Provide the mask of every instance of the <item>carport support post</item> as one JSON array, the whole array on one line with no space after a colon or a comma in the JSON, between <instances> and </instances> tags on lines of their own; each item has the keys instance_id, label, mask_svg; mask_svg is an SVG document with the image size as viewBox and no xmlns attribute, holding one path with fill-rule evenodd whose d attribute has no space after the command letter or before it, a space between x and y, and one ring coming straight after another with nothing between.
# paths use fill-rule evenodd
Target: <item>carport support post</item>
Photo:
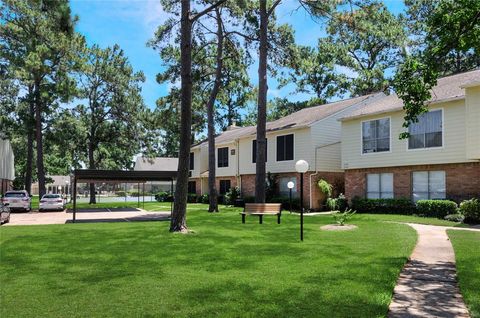
<instances>
[{"instance_id":1,"label":"carport support post","mask_svg":"<svg viewBox=\"0 0 480 318\"><path fill-rule=\"evenodd\" d=\"M137 197L137 208L141 207L140 206L140 196L139 194L140 190L139 192L140 188L139 183L137 183L138 196Z\"/></svg>"},{"instance_id":2,"label":"carport support post","mask_svg":"<svg viewBox=\"0 0 480 318\"><path fill-rule=\"evenodd\" d=\"M75 223L76 219L76 205L77 181L76 177L74 177L73 188L73 218L72 222Z\"/></svg>"},{"instance_id":3,"label":"carport support post","mask_svg":"<svg viewBox=\"0 0 480 318\"><path fill-rule=\"evenodd\" d=\"M143 202L143 210L145 206L145 183L144 181L142 188Z\"/></svg>"},{"instance_id":4,"label":"carport support post","mask_svg":"<svg viewBox=\"0 0 480 318\"><path fill-rule=\"evenodd\" d=\"M173 188L173 183L174 181L172 177L171 182L171 193L172 197L171 208L171 216L172 218L173 210L174 201Z\"/></svg>"}]
</instances>

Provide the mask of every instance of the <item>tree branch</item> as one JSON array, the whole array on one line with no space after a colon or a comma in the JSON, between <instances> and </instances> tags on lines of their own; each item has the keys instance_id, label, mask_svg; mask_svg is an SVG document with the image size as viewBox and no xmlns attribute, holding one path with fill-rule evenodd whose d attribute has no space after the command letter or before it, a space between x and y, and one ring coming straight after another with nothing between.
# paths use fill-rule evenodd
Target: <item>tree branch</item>
<instances>
[{"instance_id":1,"label":"tree branch","mask_svg":"<svg viewBox=\"0 0 480 318\"><path fill-rule=\"evenodd\" d=\"M208 7L196 14L192 17L190 19L191 22L193 22L197 20L204 15L213 10L227 1L228 0L219 0L219 1L212 5ZM281 0L276 0L279 1Z\"/></svg>"},{"instance_id":2,"label":"tree branch","mask_svg":"<svg viewBox=\"0 0 480 318\"><path fill-rule=\"evenodd\" d=\"M282 0L276 0L272 5L270 9L267 11L267 15L268 17L274 12L275 8L279 5Z\"/></svg>"}]
</instances>

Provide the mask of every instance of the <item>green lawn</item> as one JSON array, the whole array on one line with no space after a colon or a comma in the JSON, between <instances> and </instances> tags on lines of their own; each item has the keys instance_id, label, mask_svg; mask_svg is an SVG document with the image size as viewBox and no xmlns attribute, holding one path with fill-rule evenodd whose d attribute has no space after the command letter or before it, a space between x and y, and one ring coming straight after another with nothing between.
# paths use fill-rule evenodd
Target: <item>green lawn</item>
<instances>
[{"instance_id":1,"label":"green lawn","mask_svg":"<svg viewBox=\"0 0 480 318\"><path fill-rule=\"evenodd\" d=\"M380 221L378 220L393 222L413 223L422 224L442 226L463 227L468 227L468 225L436 218L428 217L422 217L410 215L405 215L383 214L355 214L359 219L367 221Z\"/></svg>"},{"instance_id":2,"label":"green lawn","mask_svg":"<svg viewBox=\"0 0 480 318\"><path fill-rule=\"evenodd\" d=\"M160 317L382 317L386 315L398 274L413 249L416 239L414 230L403 224L386 223L356 215L352 220L360 228L347 232L320 232L319 227L332 221L331 217L310 217L305 219L305 242L299 242L299 217L286 213L282 218L282 224L277 226L275 217L266 217L262 226L255 217L247 218L247 224L242 224L236 208L223 208L219 214L207 214L204 205L190 205L188 224L195 233L187 235L168 233L168 222L103 223L0 227L0 277L1 317L47 316L52 317L110 317L115 316Z\"/></svg>"},{"instance_id":3,"label":"green lawn","mask_svg":"<svg viewBox=\"0 0 480 318\"><path fill-rule=\"evenodd\" d=\"M448 230L448 235L453 245L455 253L458 278L461 291L466 303L469 308L472 318L480 318L480 232L476 232L452 230Z\"/></svg>"}]
</instances>

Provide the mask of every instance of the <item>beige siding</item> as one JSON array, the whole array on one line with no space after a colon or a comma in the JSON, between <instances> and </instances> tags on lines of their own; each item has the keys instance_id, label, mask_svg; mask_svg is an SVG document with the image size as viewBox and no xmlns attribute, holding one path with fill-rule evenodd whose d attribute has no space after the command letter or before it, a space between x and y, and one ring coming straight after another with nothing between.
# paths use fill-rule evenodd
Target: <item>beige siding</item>
<instances>
[{"instance_id":1,"label":"beige siding","mask_svg":"<svg viewBox=\"0 0 480 318\"><path fill-rule=\"evenodd\" d=\"M237 172L237 162L238 152L236 148L236 143L232 143L228 144L220 145L216 146L215 154L216 162L216 177L232 176L236 176ZM224 147L229 147L228 151L229 157L228 167L218 167L218 153L217 149L219 148L223 148ZM235 148L235 155L232 155L231 150ZM207 168L208 166L208 153L206 158L207 162Z\"/></svg>"},{"instance_id":2,"label":"beige siding","mask_svg":"<svg viewBox=\"0 0 480 318\"><path fill-rule=\"evenodd\" d=\"M200 158L202 154L200 148L196 148L191 150L194 154L194 170L191 170L191 177L196 178L198 178L199 177L201 172L202 172L201 167L201 158Z\"/></svg>"},{"instance_id":3,"label":"beige siding","mask_svg":"<svg viewBox=\"0 0 480 318\"><path fill-rule=\"evenodd\" d=\"M466 88L466 143L467 159L480 159L480 86L470 88Z\"/></svg>"},{"instance_id":4,"label":"beige siding","mask_svg":"<svg viewBox=\"0 0 480 318\"><path fill-rule=\"evenodd\" d=\"M9 141L7 140L0 139L0 179L14 180L15 176L14 165L14 157L13 150Z\"/></svg>"},{"instance_id":5,"label":"beige siding","mask_svg":"<svg viewBox=\"0 0 480 318\"><path fill-rule=\"evenodd\" d=\"M290 130L284 130L272 133L267 133L268 144L267 147L267 161L266 168L267 172L277 173L286 172L295 172L295 161L302 159L307 161L310 166L310 170L314 170L314 163L313 150L311 141L310 128L302 128L304 129ZM240 140L239 151L240 149L240 174L255 174L255 165L252 161L252 141L256 138L252 137L250 138L245 138ZM280 135L294 134L294 159L287 161L276 161L276 137Z\"/></svg>"},{"instance_id":6,"label":"beige siding","mask_svg":"<svg viewBox=\"0 0 480 318\"><path fill-rule=\"evenodd\" d=\"M336 113L315 123L311 127L312 153L316 154L316 165L312 169L318 171L342 171L341 160L341 147L340 143L341 139L341 123L338 119L343 117L350 112L364 104L355 105L344 110Z\"/></svg>"},{"instance_id":7,"label":"beige siding","mask_svg":"<svg viewBox=\"0 0 480 318\"><path fill-rule=\"evenodd\" d=\"M398 139L399 134L405 130L402 126L403 120L403 111L396 112L380 115L364 117L357 119L346 121L342 123L342 167L346 169L411 165L468 162L466 155L465 102L462 100L432 105L431 109L443 109L444 126L443 135L444 140L443 147L435 149L407 150L407 141ZM390 116L391 121L390 152L381 153L365 154L361 154L361 122L367 120L378 119Z\"/></svg>"},{"instance_id":8,"label":"beige siding","mask_svg":"<svg viewBox=\"0 0 480 318\"><path fill-rule=\"evenodd\" d=\"M332 144L316 148L317 157L316 162L317 162L316 167L317 171L342 172L341 165L341 142L337 142Z\"/></svg>"}]
</instances>

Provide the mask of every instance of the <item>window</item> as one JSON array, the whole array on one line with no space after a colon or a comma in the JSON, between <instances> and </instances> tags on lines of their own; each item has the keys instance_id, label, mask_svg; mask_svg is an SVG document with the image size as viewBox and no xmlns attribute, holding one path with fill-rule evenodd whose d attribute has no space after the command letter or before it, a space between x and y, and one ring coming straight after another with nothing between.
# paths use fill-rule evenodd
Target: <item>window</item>
<instances>
[{"instance_id":1,"label":"window","mask_svg":"<svg viewBox=\"0 0 480 318\"><path fill-rule=\"evenodd\" d=\"M446 199L445 171L419 171L417 172L413 172L413 198L414 202L425 199Z\"/></svg>"},{"instance_id":2,"label":"window","mask_svg":"<svg viewBox=\"0 0 480 318\"><path fill-rule=\"evenodd\" d=\"M194 170L194 154L192 151L190 154L189 164L190 168L189 168L190 170Z\"/></svg>"},{"instance_id":3,"label":"window","mask_svg":"<svg viewBox=\"0 0 480 318\"><path fill-rule=\"evenodd\" d=\"M254 140L252 142L252 163L256 163L256 158L257 142L258 141ZM268 151L268 139L266 139L265 148L265 157L266 155L265 161L267 161L268 155L267 157Z\"/></svg>"},{"instance_id":4,"label":"window","mask_svg":"<svg viewBox=\"0 0 480 318\"><path fill-rule=\"evenodd\" d=\"M294 138L293 134L289 134L289 135L278 136L277 139L277 161L282 161L293 160L294 158Z\"/></svg>"},{"instance_id":5,"label":"window","mask_svg":"<svg viewBox=\"0 0 480 318\"><path fill-rule=\"evenodd\" d=\"M382 119L367 121L362 123L362 153L370 153L383 152L390 151L390 118L384 118Z\"/></svg>"},{"instance_id":6,"label":"window","mask_svg":"<svg viewBox=\"0 0 480 318\"><path fill-rule=\"evenodd\" d=\"M279 195L282 196L289 196L290 190L287 185L289 183L288 182L292 181L294 183L294 187L292 189L292 195L295 196L297 191L297 182L296 177L282 177L284 178L280 178L278 183L279 187Z\"/></svg>"},{"instance_id":7,"label":"window","mask_svg":"<svg viewBox=\"0 0 480 318\"><path fill-rule=\"evenodd\" d=\"M367 174L367 198L371 199L388 198L394 198L393 187L393 173L382 173L380 174Z\"/></svg>"},{"instance_id":8,"label":"window","mask_svg":"<svg viewBox=\"0 0 480 318\"><path fill-rule=\"evenodd\" d=\"M437 147L442 147L442 129L443 125L442 120L442 110L435 110L423 114L418 117L418 122L410 124L409 129L409 135L410 133L408 144L409 149L417 149Z\"/></svg>"},{"instance_id":9,"label":"window","mask_svg":"<svg viewBox=\"0 0 480 318\"><path fill-rule=\"evenodd\" d=\"M222 167L228 167L229 163L229 148L227 147L223 147L225 148L218 148L217 151L217 158L218 164L217 164L219 168Z\"/></svg>"},{"instance_id":10,"label":"window","mask_svg":"<svg viewBox=\"0 0 480 318\"><path fill-rule=\"evenodd\" d=\"M229 180L220 180L220 194L223 195L227 193L230 190L231 186L231 181Z\"/></svg>"},{"instance_id":11,"label":"window","mask_svg":"<svg viewBox=\"0 0 480 318\"><path fill-rule=\"evenodd\" d=\"M189 181L188 184L188 193L191 194L195 194L196 192L196 181Z\"/></svg>"}]
</instances>

